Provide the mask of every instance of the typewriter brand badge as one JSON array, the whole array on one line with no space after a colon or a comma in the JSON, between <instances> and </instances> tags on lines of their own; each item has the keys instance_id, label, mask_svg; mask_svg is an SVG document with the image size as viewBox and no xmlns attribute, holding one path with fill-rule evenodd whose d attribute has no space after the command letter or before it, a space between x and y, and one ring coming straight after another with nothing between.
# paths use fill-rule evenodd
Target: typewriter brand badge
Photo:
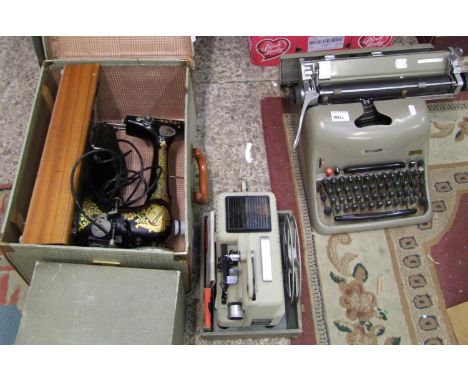
<instances>
[{"instance_id":1,"label":"typewriter brand badge","mask_svg":"<svg viewBox=\"0 0 468 382\"><path fill-rule=\"evenodd\" d=\"M392 36L361 36L358 41L358 43L361 48L365 48L382 47L387 46L392 40Z\"/></svg>"},{"instance_id":2,"label":"typewriter brand badge","mask_svg":"<svg viewBox=\"0 0 468 382\"><path fill-rule=\"evenodd\" d=\"M337 122L343 122L348 121L350 120L349 115L350 114L346 111L332 111L331 113L331 117L332 121Z\"/></svg>"},{"instance_id":3,"label":"typewriter brand badge","mask_svg":"<svg viewBox=\"0 0 468 382\"><path fill-rule=\"evenodd\" d=\"M257 52L263 57L263 61L270 60L280 56L284 53L287 52L291 45L289 40L284 38L281 38L273 40L271 39L266 39L262 40L257 43L256 48Z\"/></svg>"}]
</instances>

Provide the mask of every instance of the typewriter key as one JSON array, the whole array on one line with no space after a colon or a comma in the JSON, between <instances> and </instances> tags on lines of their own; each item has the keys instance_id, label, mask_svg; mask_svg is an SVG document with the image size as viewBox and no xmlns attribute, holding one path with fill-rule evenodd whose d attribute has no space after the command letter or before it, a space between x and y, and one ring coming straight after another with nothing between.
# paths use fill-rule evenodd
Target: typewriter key
<instances>
[{"instance_id":1,"label":"typewriter key","mask_svg":"<svg viewBox=\"0 0 468 382\"><path fill-rule=\"evenodd\" d=\"M324 208L324 214L328 216L332 214L332 208L328 206Z\"/></svg>"}]
</instances>

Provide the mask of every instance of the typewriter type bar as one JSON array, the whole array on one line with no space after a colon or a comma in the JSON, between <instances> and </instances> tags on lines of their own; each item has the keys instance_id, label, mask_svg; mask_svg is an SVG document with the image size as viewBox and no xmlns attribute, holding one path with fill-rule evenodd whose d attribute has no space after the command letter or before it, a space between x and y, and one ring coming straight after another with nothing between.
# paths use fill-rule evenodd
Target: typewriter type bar
<instances>
[{"instance_id":1,"label":"typewriter type bar","mask_svg":"<svg viewBox=\"0 0 468 382\"><path fill-rule=\"evenodd\" d=\"M35 244L68 244L70 240L72 222L74 211L74 203L70 188L70 174L75 161L82 155L84 151L93 109L99 76L99 64L78 64L65 66L59 87L53 111L36 180L22 238L22 243Z\"/></svg>"}]
</instances>

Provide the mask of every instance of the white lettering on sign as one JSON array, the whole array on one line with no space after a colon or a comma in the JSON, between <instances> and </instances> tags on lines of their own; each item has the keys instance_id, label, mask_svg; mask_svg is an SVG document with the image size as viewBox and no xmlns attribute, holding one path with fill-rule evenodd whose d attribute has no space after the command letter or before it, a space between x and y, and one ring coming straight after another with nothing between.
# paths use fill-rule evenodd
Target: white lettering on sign
<instances>
[{"instance_id":1,"label":"white lettering on sign","mask_svg":"<svg viewBox=\"0 0 468 382\"><path fill-rule=\"evenodd\" d=\"M349 121L350 120L349 115L350 114L346 111L332 111L331 114L332 121L339 122Z\"/></svg>"}]
</instances>

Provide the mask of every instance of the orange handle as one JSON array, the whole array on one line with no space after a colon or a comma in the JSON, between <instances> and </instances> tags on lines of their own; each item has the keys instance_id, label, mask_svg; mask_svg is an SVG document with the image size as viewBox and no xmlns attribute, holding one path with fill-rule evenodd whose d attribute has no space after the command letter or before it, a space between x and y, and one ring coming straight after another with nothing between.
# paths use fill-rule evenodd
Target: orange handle
<instances>
[{"instance_id":1,"label":"orange handle","mask_svg":"<svg viewBox=\"0 0 468 382\"><path fill-rule=\"evenodd\" d=\"M211 294L211 288L204 288L204 330L207 331L211 331L212 329L211 307L210 307L212 295Z\"/></svg>"},{"instance_id":2,"label":"orange handle","mask_svg":"<svg viewBox=\"0 0 468 382\"><path fill-rule=\"evenodd\" d=\"M200 149L194 148L192 152L193 157L197 162L199 173L199 191L193 193L193 197L196 202L200 204L206 204L208 200L208 186L209 188L208 179L208 169L206 160L204 155Z\"/></svg>"}]
</instances>

